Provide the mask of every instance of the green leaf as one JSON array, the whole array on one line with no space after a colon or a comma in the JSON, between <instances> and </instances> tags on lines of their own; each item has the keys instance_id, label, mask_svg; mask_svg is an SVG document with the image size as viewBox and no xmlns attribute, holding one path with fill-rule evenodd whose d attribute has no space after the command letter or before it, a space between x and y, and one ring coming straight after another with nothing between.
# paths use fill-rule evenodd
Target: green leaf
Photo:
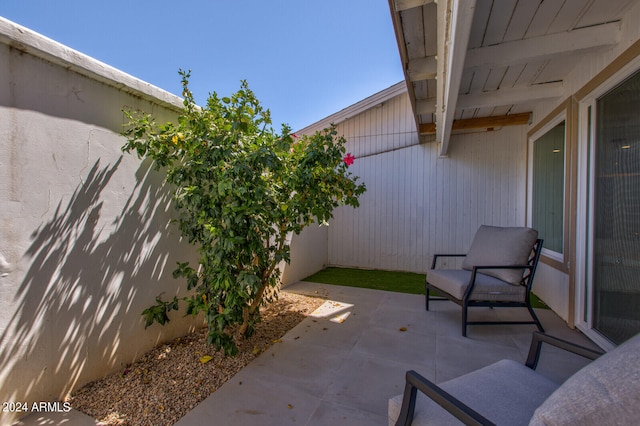
<instances>
[{"instance_id":1,"label":"green leaf","mask_svg":"<svg viewBox=\"0 0 640 426\"><path fill-rule=\"evenodd\" d=\"M169 311L174 310L178 310L178 300L176 296L171 302L167 302L163 301L160 297L156 297L156 304L144 310L142 314L145 319L145 328L150 327L155 321L162 325L170 321L168 314Z\"/></svg>"},{"instance_id":2,"label":"green leaf","mask_svg":"<svg viewBox=\"0 0 640 426\"><path fill-rule=\"evenodd\" d=\"M286 234L300 231L314 221L321 223L330 220L334 208L340 205L356 206L365 186L349 173L343 161L346 140L338 135L334 126L312 135L292 136L290 127L283 125L281 135L271 128L270 113L259 102L246 81L242 81L239 90L230 97L218 97L215 92L210 94L204 107L196 106L189 85L190 71L179 70L183 88L184 106L176 123L157 124L152 115L125 111L128 123L123 131L127 141L122 149L153 161L154 167L166 174L166 187L174 190L172 206L176 209L175 221L184 239L195 246L198 252L197 267L191 267L189 262L179 261L173 274L177 285L191 292L183 298L187 315L204 314L209 332L208 342L230 354L237 350L231 330L242 329L245 337L251 334L260 318L259 309L245 315L250 304L262 305L274 299L262 296L265 289L277 287L280 279L279 261L290 262L290 250ZM180 309L177 297L167 302L157 297L156 304L142 311L146 326L169 323L169 311Z\"/></svg>"}]
</instances>

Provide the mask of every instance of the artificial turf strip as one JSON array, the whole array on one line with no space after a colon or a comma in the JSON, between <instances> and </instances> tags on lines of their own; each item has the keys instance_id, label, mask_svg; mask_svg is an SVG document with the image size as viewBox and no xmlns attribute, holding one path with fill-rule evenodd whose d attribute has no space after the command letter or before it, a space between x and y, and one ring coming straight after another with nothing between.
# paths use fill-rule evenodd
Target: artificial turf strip
<instances>
[{"instance_id":1,"label":"artificial turf strip","mask_svg":"<svg viewBox=\"0 0 640 426\"><path fill-rule=\"evenodd\" d=\"M413 294L424 294L424 288L425 274L420 274L408 272L389 271L381 270L371 270L347 268L328 267L304 279L306 281L328 284L399 292ZM548 306L532 293L531 298L532 307L548 309Z\"/></svg>"},{"instance_id":2,"label":"artificial turf strip","mask_svg":"<svg viewBox=\"0 0 640 426\"><path fill-rule=\"evenodd\" d=\"M309 281L319 283L365 288L414 294L424 294L424 287L425 275L416 273L376 270L370 270L346 268L328 267L304 279L304 281Z\"/></svg>"}]
</instances>

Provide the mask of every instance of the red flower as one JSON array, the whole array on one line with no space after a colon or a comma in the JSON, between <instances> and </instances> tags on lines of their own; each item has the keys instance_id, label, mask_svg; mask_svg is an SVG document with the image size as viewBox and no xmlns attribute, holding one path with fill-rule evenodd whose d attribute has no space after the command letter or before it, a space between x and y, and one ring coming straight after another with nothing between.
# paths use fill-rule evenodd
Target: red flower
<instances>
[{"instance_id":1,"label":"red flower","mask_svg":"<svg viewBox=\"0 0 640 426\"><path fill-rule=\"evenodd\" d=\"M298 135L295 133L294 133L290 135L294 138L298 138Z\"/></svg>"},{"instance_id":2,"label":"red flower","mask_svg":"<svg viewBox=\"0 0 640 426\"><path fill-rule=\"evenodd\" d=\"M354 162L355 158L351 153L347 153L347 154L343 159L344 163L348 166L352 165Z\"/></svg>"}]
</instances>

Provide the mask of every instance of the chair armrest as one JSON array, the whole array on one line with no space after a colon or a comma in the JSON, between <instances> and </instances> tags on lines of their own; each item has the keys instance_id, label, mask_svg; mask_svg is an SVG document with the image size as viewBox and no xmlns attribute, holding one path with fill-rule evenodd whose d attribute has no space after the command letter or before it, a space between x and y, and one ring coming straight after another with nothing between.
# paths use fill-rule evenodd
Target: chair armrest
<instances>
[{"instance_id":1,"label":"chair armrest","mask_svg":"<svg viewBox=\"0 0 640 426\"><path fill-rule=\"evenodd\" d=\"M406 381L401 410L395 426L410 426L413 420L416 402L417 390L419 390L458 419L467 425L485 425L483 426L495 425L490 421L465 404L416 372L412 370L406 372Z\"/></svg>"},{"instance_id":2,"label":"chair armrest","mask_svg":"<svg viewBox=\"0 0 640 426\"><path fill-rule=\"evenodd\" d=\"M587 348L565 340L543 333L535 331L537 332L533 332L529 353L525 365L530 368L535 370L539 360L542 344L543 342L570 352L588 359L594 360L603 354L604 352Z\"/></svg>"},{"instance_id":3,"label":"chair armrest","mask_svg":"<svg viewBox=\"0 0 640 426\"><path fill-rule=\"evenodd\" d=\"M464 257L467 255L465 254L434 254L431 269L435 269L436 263L438 257Z\"/></svg>"}]
</instances>

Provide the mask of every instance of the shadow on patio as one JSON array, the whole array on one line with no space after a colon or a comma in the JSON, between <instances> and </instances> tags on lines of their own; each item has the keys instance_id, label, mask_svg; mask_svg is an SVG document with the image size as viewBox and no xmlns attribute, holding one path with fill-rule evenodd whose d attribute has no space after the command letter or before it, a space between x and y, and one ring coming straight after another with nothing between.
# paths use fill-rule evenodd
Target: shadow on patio
<instances>
[{"instance_id":1,"label":"shadow on patio","mask_svg":"<svg viewBox=\"0 0 640 426\"><path fill-rule=\"evenodd\" d=\"M460 335L460 307L448 301L433 304L433 311L424 311L424 296L305 282L300 282L284 289L289 292L326 298L340 304L330 304L330 310L324 314L307 317L278 343L271 347L178 422L178 426L221 424L261 425L387 425L387 399L403 392L405 371L413 369L435 382L442 382L506 358L524 363L535 326L523 325L471 326L467 339ZM558 350L545 350L537 371L559 382L564 380L588 362ZM537 310L538 314L548 333L587 346L596 347L579 332L571 329L551 310ZM25 419L21 425L56 424L92 425L97 423L81 413L73 411L45 421L43 417ZM493 310L478 307L469 314L476 317L528 315L523 308Z\"/></svg>"},{"instance_id":2,"label":"shadow on patio","mask_svg":"<svg viewBox=\"0 0 640 426\"><path fill-rule=\"evenodd\" d=\"M330 300L354 306L339 306L335 315L351 312L343 321L330 321L335 316L309 317L288 333L281 343L273 346L176 424L180 426L209 425L213 422L223 424L262 425L383 425L387 424L387 401L391 397L403 392L405 370L413 369L438 383L506 358L524 363L535 326L524 325L496 326L470 326L468 339L460 336L460 307L450 302L433 303L433 311L424 311L424 296L302 282L285 288L291 292L310 295L321 294ZM586 364L586 360L566 355L560 351L547 350L543 355L538 371L557 381L562 381ZM572 330L550 310L539 310L538 314L549 334L590 346L594 346L577 331ZM478 307L469 315L482 316L528 315L523 308L492 310Z\"/></svg>"}]
</instances>

